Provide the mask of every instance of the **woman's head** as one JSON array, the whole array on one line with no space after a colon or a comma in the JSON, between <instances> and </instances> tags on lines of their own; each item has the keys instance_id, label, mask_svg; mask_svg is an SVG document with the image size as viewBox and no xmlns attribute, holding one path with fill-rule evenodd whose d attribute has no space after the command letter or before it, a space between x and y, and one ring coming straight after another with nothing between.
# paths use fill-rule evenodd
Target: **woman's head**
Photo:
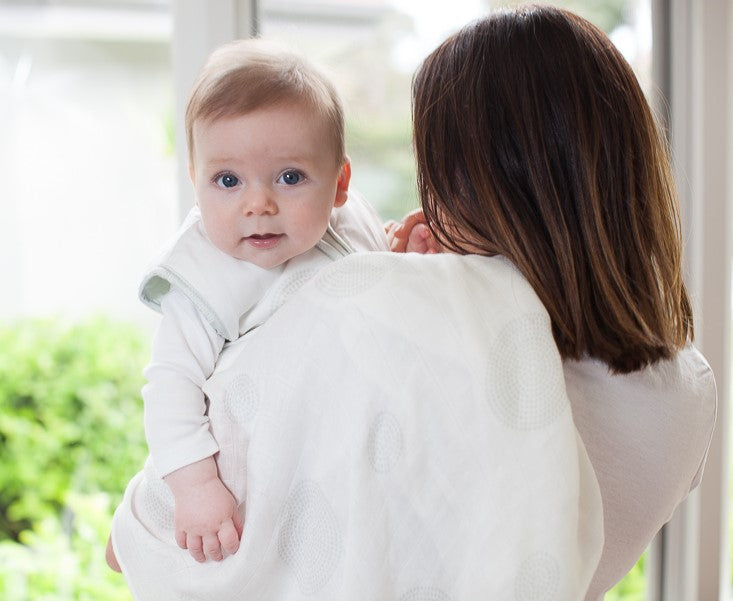
<instances>
[{"instance_id":1,"label":"woman's head","mask_svg":"<svg viewBox=\"0 0 733 601\"><path fill-rule=\"evenodd\" d=\"M532 284L551 316L556 341L563 357L579 358L587 354L605 361L618 371L630 371L670 355L692 335L692 316L681 276L680 232L675 193L666 146L631 68L603 32L575 14L547 6L532 6L497 13L469 25L439 46L424 62L414 79L413 112L419 191L429 224L438 238L453 251L504 255L515 263Z\"/></svg>"}]
</instances>

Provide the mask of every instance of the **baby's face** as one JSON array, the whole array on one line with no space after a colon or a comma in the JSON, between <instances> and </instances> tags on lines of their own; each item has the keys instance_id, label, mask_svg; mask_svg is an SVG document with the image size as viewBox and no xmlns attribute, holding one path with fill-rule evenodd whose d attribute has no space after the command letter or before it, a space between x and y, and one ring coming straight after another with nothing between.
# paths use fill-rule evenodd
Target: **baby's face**
<instances>
[{"instance_id":1,"label":"baby's face","mask_svg":"<svg viewBox=\"0 0 733 601\"><path fill-rule=\"evenodd\" d=\"M193 126L194 148L193 163L190 170L205 231L212 243L225 253L267 269L277 266L313 247L326 231L332 207L345 203L349 177L349 166L338 164L324 120L306 107L295 103L255 110L240 116L218 118L212 121L197 121Z\"/></svg>"}]
</instances>

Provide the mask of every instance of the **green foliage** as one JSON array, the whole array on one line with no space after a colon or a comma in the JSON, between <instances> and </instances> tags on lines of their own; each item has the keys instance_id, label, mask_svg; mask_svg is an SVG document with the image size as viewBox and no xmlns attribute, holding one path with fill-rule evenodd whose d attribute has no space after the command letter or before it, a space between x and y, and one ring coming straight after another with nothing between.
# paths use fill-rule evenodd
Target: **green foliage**
<instances>
[{"instance_id":1,"label":"green foliage","mask_svg":"<svg viewBox=\"0 0 733 601\"><path fill-rule=\"evenodd\" d=\"M89 599L102 600L129 599L121 578L107 569L104 559L104 547L112 513L130 477L141 467L146 451L142 423L141 372L148 355L148 338L132 326L94 317L76 325L53 319L31 319L0 327L0 547L0 597L8 601L32 599Z\"/></svg>"},{"instance_id":2,"label":"green foliage","mask_svg":"<svg viewBox=\"0 0 733 601\"><path fill-rule=\"evenodd\" d=\"M164 142L163 152L166 157L175 157L176 149L175 117L174 109L171 107L163 114L162 121L163 136Z\"/></svg>"},{"instance_id":3,"label":"green foliage","mask_svg":"<svg viewBox=\"0 0 733 601\"><path fill-rule=\"evenodd\" d=\"M0 542L0 597L6 601L131 601L131 596L122 576L110 570L104 561L104 551L113 508L110 495L103 493L83 495L71 492L67 496L67 506L64 513L73 517L71 524L57 516L49 516L35 523L32 530L21 532L22 543L8 541Z\"/></svg>"},{"instance_id":4,"label":"green foliage","mask_svg":"<svg viewBox=\"0 0 733 601\"><path fill-rule=\"evenodd\" d=\"M646 597L646 581L644 571L645 555L643 555L636 564L622 580L605 595L604 601L644 601Z\"/></svg>"}]
</instances>

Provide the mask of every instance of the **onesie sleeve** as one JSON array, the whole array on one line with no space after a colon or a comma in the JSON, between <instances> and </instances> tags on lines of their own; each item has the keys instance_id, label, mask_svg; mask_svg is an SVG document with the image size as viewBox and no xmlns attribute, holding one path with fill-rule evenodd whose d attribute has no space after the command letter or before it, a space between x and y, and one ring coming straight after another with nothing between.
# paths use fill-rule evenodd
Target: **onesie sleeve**
<instances>
[{"instance_id":1,"label":"onesie sleeve","mask_svg":"<svg viewBox=\"0 0 733 601\"><path fill-rule=\"evenodd\" d=\"M211 373L225 341L196 309L193 303L180 292L173 289L162 298L161 305L162 318L153 341L151 360L144 372L147 382L143 389L145 432L153 465L159 476L163 477L180 468L210 456L218 451L218 446L209 429L205 398L202 387Z\"/></svg>"}]
</instances>

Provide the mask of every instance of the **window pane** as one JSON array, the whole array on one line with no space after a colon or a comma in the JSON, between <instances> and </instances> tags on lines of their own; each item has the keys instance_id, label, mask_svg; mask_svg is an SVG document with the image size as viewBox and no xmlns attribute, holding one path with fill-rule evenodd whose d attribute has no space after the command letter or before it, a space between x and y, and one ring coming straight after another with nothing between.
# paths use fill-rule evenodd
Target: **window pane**
<instances>
[{"instance_id":1,"label":"window pane","mask_svg":"<svg viewBox=\"0 0 733 601\"><path fill-rule=\"evenodd\" d=\"M138 320L155 319L136 299L139 272L176 222L175 160L172 137L173 102L169 42L172 22L164 2L0 2L0 157L0 198L4 199L0 258L5 289L15 291L0 300L0 315L64 313L79 315L91 311L104 311Z\"/></svg>"},{"instance_id":2,"label":"window pane","mask_svg":"<svg viewBox=\"0 0 733 601\"><path fill-rule=\"evenodd\" d=\"M352 160L353 185L363 193L385 218L398 217L418 204L413 159L411 151L410 94L411 77L421 60L448 35L469 21L485 13L493 6L507 3L476 0L453 0L449 2L429 3L418 0L392 0L360 1L326 0L316 3L305 0L261 0L261 33L266 37L283 41L326 67L331 73L344 98L347 114L347 148ZM607 31L636 68L642 82L649 82L651 39L651 20L648 0L614 0L589 2L569 1L553 3L564 5L590 19Z\"/></svg>"}]
</instances>

